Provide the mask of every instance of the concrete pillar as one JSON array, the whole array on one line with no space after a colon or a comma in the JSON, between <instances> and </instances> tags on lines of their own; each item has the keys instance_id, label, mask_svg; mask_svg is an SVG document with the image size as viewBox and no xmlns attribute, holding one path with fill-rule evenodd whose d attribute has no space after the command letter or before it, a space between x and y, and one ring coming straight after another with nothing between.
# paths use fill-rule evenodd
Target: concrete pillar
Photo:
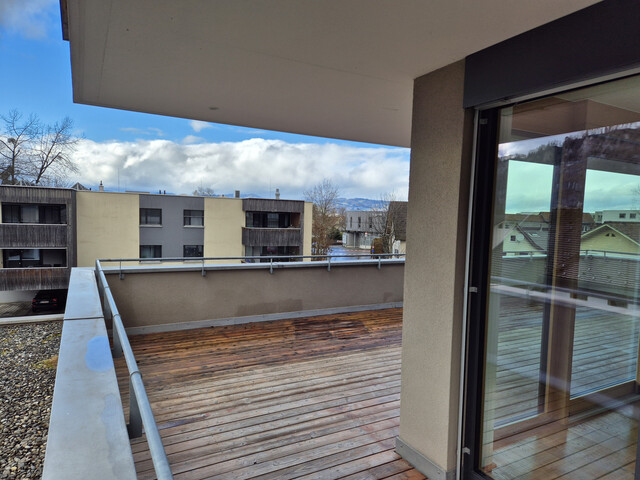
<instances>
[{"instance_id":1,"label":"concrete pillar","mask_svg":"<svg viewBox=\"0 0 640 480\"><path fill-rule=\"evenodd\" d=\"M464 79L464 60L416 79L414 85L411 163L407 231L407 261L405 272L400 431L396 446L399 453L432 480L453 478L455 474L458 426L461 336L463 317L465 260L473 127L473 114L462 107Z\"/></svg>"}]
</instances>

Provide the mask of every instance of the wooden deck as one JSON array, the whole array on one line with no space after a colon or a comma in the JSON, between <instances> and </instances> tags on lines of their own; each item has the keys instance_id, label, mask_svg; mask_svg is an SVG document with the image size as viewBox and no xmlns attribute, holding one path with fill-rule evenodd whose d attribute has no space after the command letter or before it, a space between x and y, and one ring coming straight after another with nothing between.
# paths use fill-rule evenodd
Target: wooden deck
<instances>
[{"instance_id":1,"label":"wooden deck","mask_svg":"<svg viewBox=\"0 0 640 480\"><path fill-rule=\"evenodd\" d=\"M399 424L401 309L391 309L157 334L133 336L131 341L174 474L176 479L294 479L425 479L393 451ZM131 441L139 479L155 478L145 437ZM125 408L128 403L124 360L118 359L117 366Z\"/></svg>"},{"instance_id":2,"label":"wooden deck","mask_svg":"<svg viewBox=\"0 0 640 480\"><path fill-rule=\"evenodd\" d=\"M637 442L637 420L640 410L638 401L595 415L580 417L568 423L558 422L525 431L493 442L492 475L494 479L564 479L587 480L599 478L633 480ZM524 298L502 298L498 334L496 379L493 416L498 424L516 420L536 412L539 401L538 388L543 311L543 304L531 303ZM640 325L637 318L579 306L576 311L571 389L572 398L635 378Z\"/></svg>"}]
</instances>

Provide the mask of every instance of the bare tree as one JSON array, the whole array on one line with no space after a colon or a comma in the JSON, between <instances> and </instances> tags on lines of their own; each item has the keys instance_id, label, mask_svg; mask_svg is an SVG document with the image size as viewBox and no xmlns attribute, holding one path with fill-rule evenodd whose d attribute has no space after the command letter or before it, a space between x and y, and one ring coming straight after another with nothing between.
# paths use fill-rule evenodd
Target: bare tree
<instances>
[{"instance_id":1,"label":"bare tree","mask_svg":"<svg viewBox=\"0 0 640 480\"><path fill-rule=\"evenodd\" d=\"M320 183L316 184L312 189L304 192L305 199L313 203L312 251L312 255L325 255L329 254L335 231L341 227L344 223L344 212L341 212L338 207L338 200L340 193L339 188L334 185L329 179L323 179Z\"/></svg>"},{"instance_id":2,"label":"bare tree","mask_svg":"<svg viewBox=\"0 0 640 480\"><path fill-rule=\"evenodd\" d=\"M11 110L8 114L0 117L4 123L4 130L0 136L0 154L2 162L0 176L2 183L13 184L18 183L18 179L22 176L22 171L30 156L33 143L38 136L39 128L39 123L38 119L35 115L31 115L26 119L23 120L23 115L16 110Z\"/></svg>"},{"instance_id":3,"label":"bare tree","mask_svg":"<svg viewBox=\"0 0 640 480\"><path fill-rule=\"evenodd\" d=\"M43 127L40 131L31 156L31 174L34 185L45 184L57 184L64 182L64 178L71 173L78 173L78 169L71 157L71 155L75 149L79 139L73 136L73 122L68 116L54 124Z\"/></svg>"},{"instance_id":4,"label":"bare tree","mask_svg":"<svg viewBox=\"0 0 640 480\"><path fill-rule=\"evenodd\" d=\"M52 125L43 125L37 116L33 114L26 118L16 110L12 110L6 115L0 116L4 124L0 137L0 178L4 184L11 184L24 183L36 185L59 185L67 182L67 176L71 173L77 173L77 168L71 157L79 139L73 136L73 121L67 117Z\"/></svg>"},{"instance_id":5,"label":"bare tree","mask_svg":"<svg viewBox=\"0 0 640 480\"><path fill-rule=\"evenodd\" d=\"M372 222L374 233L379 239L377 243L383 251L375 253L393 253L394 242L400 237L404 238L406 227L406 212L407 206L406 202L397 201L396 194L393 192L382 194L380 198L379 206L375 211L380 213L372 216Z\"/></svg>"}]
</instances>

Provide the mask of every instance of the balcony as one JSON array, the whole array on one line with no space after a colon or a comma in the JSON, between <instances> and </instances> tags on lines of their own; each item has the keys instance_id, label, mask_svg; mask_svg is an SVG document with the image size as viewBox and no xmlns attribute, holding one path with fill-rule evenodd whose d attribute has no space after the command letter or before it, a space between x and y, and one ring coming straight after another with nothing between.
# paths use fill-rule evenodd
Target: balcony
<instances>
[{"instance_id":1,"label":"balcony","mask_svg":"<svg viewBox=\"0 0 640 480\"><path fill-rule=\"evenodd\" d=\"M242 243L246 246L297 246L302 244L300 228L256 228L242 227Z\"/></svg>"},{"instance_id":2,"label":"balcony","mask_svg":"<svg viewBox=\"0 0 640 480\"><path fill-rule=\"evenodd\" d=\"M68 242L68 225L64 224L13 224L5 223L0 225L0 248L29 247L41 248L52 247L66 247Z\"/></svg>"},{"instance_id":3,"label":"balcony","mask_svg":"<svg viewBox=\"0 0 640 480\"><path fill-rule=\"evenodd\" d=\"M127 266L107 268L98 276L105 307L103 311L93 269L74 269L71 280L45 462L44 479L94 478L97 471L105 478L172 478L156 473L149 452L165 445L169 467L175 476L239 478L262 474L269 478L319 477L345 478L352 474L425 479L394 451L399 421L399 381L404 261L380 259L357 262L301 262L261 264ZM123 320L131 339L131 355L120 335L114 332L114 356L122 347L126 357L111 359L106 327L112 325L120 333ZM129 402L148 396L153 412L141 438L142 427ZM147 393L138 390L142 373ZM130 388L139 393L130 399Z\"/></svg>"},{"instance_id":4,"label":"balcony","mask_svg":"<svg viewBox=\"0 0 640 480\"><path fill-rule=\"evenodd\" d=\"M53 289L60 289L67 288L69 283L70 268L62 267L35 267L33 268L6 268L0 269L0 290L30 290Z\"/></svg>"}]
</instances>

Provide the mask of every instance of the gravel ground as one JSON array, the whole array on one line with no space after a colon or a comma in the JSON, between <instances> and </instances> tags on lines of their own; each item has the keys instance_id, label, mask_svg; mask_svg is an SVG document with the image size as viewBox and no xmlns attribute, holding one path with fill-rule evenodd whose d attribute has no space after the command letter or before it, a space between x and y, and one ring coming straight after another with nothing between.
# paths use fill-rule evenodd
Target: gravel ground
<instances>
[{"instance_id":1,"label":"gravel ground","mask_svg":"<svg viewBox=\"0 0 640 480\"><path fill-rule=\"evenodd\" d=\"M49 323L0 326L0 479L39 479L42 474L50 412L53 393L62 322L47 322Z\"/></svg>"}]
</instances>

